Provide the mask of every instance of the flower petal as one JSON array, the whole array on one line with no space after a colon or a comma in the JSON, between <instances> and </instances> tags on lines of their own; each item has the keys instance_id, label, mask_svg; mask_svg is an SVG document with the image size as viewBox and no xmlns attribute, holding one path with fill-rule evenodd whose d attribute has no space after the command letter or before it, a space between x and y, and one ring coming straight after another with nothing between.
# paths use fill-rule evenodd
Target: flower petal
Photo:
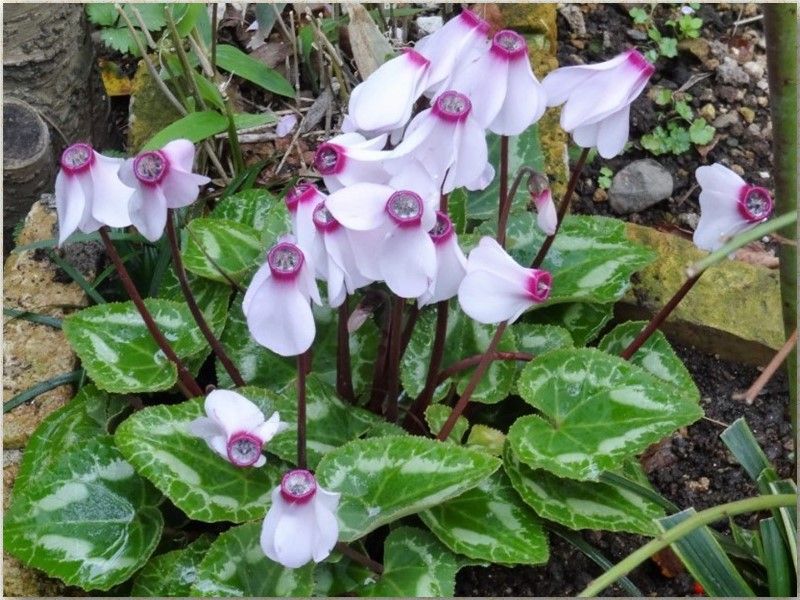
<instances>
[{"instance_id":1,"label":"flower petal","mask_svg":"<svg viewBox=\"0 0 800 600\"><path fill-rule=\"evenodd\" d=\"M120 180L125 186L136 189L140 184L134 173L134 159L125 159L119 167L117 175Z\"/></svg>"},{"instance_id":2,"label":"flower petal","mask_svg":"<svg viewBox=\"0 0 800 600\"><path fill-rule=\"evenodd\" d=\"M753 224L744 219L738 209L736 196L717 192L712 188L703 188L699 198L701 214L698 224L693 236L693 242L700 249L714 251L718 249L733 235L745 230Z\"/></svg>"},{"instance_id":3,"label":"flower petal","mask_svg":"<svg viewBox=\"0 0 800 600\"><path fill-rule=\"evenodd\" d=\"M299 568L313 559L313 550L312 546L314 538L318 535L313 501L302 505L286 505L282 514L275 527L274 540L274 546L277 562L288 568Z\"/></svg>"},{"instance_id":4,"label":"flower petal","mask_svg":"<svg viewBox=\"0 0 800 600\"><path fill-rule=\"evenodd\" d=\"M395 227L388 235L382 246L379 259L381 274L387 285L394 293L403 298L415 298L423 294L433 280L436 274L436 254L433 242L427 232L418 227L410 228Z\"/></svg>"},{"instance_id":5,"label":"flower petal","mask_svg":"<svg viewBox=\"0 0 800 600\"><path fill-rule=\"evenodd\" d=\"M557 227L557 211L549 189L535 199L537 211L537 225L547 236L554 235Z\"/></svg>"},{"instance_id":6,"label":"flower petal","mask_svg":"<svg viewBox=\"0 0 800 600\"><path fill-rule=\"evenodd\" d=\"M487 51L475 61L455 73L450 85L451 89L465 94L470 98L472 105L472 116L483 129L487 128L503 106L507 91L509 71L509 61L498 58L493 52Z\"/></svg>"},{"instance_id":7,"label":"flower petal","mask_svg":"<svg viewBox=\"0 0 800 600\"><path fill-rule=\"evenodd\" d=\"M198 417L187 424L187 431L193 436L209 440L214 436L224 434L224 430L219 426L215 420L207 417Z\"/></svg>"},{"instance_id":8,"label":"flower petal","mask_svg":"<svg viewBox=\"0 0 800 600\"><path fill-rule=\"evenodd\" d=\"M573 140L577 146L584 148L591 148L597 146L600 123L593 123L577 127L572 133Z\"/></svg>"},{"instance_id":9,"label":"flower petal","mask_svg":"<svg viewBox=\"0 0 800 600\"><path fill-rule=\"evenodd\" d=\"M570 95L579 86L599 71L607 71L615 68L627 59L627 53L621 53L612 59L599 63L558 68L547 75L542 82L546 93L548 106L556 106L567 101Z\"/></svg>"},{"instance_id":10,"label":"flower petal","mask_svg":"<svg viewBox=\"0 0 800 600\"><path fill-rule=\"evenodd\" d=\"M200 188L210 182L210 178L197 174L176 169L170 169L161 184L168 208L180 208L191 204L196 201L200 192Z\"/></svg>"},{"instance_id":11,"label":"flower petal","mask_svg":"<svg viewBox=\"0 0 800 600\"><path fill-rule=\"evenodd\" d=\"M291 282L278 281L271 277L258 288L250 301L246 318L249 330L254 339L263 346L282 356L294 356L304 353L311 345L315 336L315 324L308 296L301 293L297 286Z\"/></svg>"},{"instance_id":12,"label":"flower petal","mask_svg":"<svg viewBox=\"0 0 800 600\"><path fill-rule=\"evenodd\" d=\"M377 250L381 247L387 234L386 228L381 227L368 231L361 231L347 230L346 232L350 241L356 265L359 272L364 277L372 281L382 281L379 260L380 254Z\"/></svg>"},{"instance_id":13,"label":"flower petal","mask_svg":"<svg viewBox=\"0 0 800 600\"><path fill-rule=\"evenodd\" d=\"M375 229L383 225L386 221L385 205L387 201L394 191L391 187L373 183L357 183L330 194L326 202L326 206L336 220L345 227L357 231L366 231Z\"/></svg>"},{"instance_id":14,"label":"flower petal","mask_svg":"<svg viewBox=\"0 0 800 600\"><path fill-rule=\"evenodd\" d=\"M312 545L312 558L317 564L329 556L337 541L339 530L337 519L335 513L331 512L320 500L319 489L311 503L313 503L316 522L316 530Z\"/></svg>"},{"instance_id":15,"label":"flower petal","mask_svg":"<svg viewBox=\"0 0 800 600\"><path fill-rule=\"evenodd\" d=\"M128 202L135 189L124 184L117 175L124 159L108 157L95 152L95 162L91 169L91 176L94 190L91 211L92 217L99 222L114 228L126 227L132 224L128 210Z\"/></svg>"},{"instance_id":16,"label":"flower petal","mask_svg":"<svg viewBox=\"0 0 800 600\"><path fill-rule=\"evenodd\" d=\"M264 414L258 406L240 394L229 390L215 389L207 395L204 403L206 414L223 428L227 438L238 432L252 432L264 423Z\"/></svg>"},{"instance_id":17,"label":"flower petal","mask_svg":"<svg viewBox=\"0 0 800 600\"><path fill-rule=\"evenodd\" d=\"M269 442L275 435L287 429L288 424L280 420L279 413L275 412L264 422L253 430L251 432L259 438L265 444Z\"/></svg>"},{"instance_id":18,"label":"flower petal","mask_svg":"<svg viewBox=\"0 0 800 600\"><path fill-rule=\"evenodd\" d=\"M262 550L267 557L274 562L278 562L274 541L276 528L278 523L282 516L285 505L285 502L280 494L280 485L272 491L271 496L272 502L263 522L260 538L260 543Z\"/></svg>"},{"instance_id":19,"label":"flower petal","mask_svg":"<svg viewBox=\"0 0 800 600\"><path fill-rule=\"evenodd\" d=\"M242 304L242 310L245 315L248 311L254 295L267 279L268 279L272 276L270 268L266 261L255 273L245 293Z\"/></svg>"},{"instance_id":20,"label":"flower petal","mask_svg":"<svg viewBox=\"0 0 800 600\"><path fill-rule=\"evenodd\" d=\"M68 175L59 170L55 183L55 199L59 228L59 246L78 228L86 208L86 200L82 186L75 175Z\"/></svg>"},{"instance_id":21,"label":"flower petal","mask_svg":"<svg viewBox=\"0 0 800 600\"><path fill-rule=\"evenodd\" d=\"M462 280L466 274L466 259L457 242L457 238L454 234L450 239L436 246L437 265L436 276L428 290L417 300L420 307L449 299L456 295Z\"/></svg>"},{"instance_id":22,"label":"flower petal","mask_svg":"<svg viewBox=\"0 0 800 600\"><path fill-rule=\"evenodd\" d=\"M703 190L713 191L728 196L734 201L738 201L740 190L748 184L737 174L720 163L715 163L708 166L701 166L696 169L695 174L698 183Z\"/></svg>"},{"instance_id":23,"label":"flower petal","mask_svg":"<svg viewBox=\"0 0 800 600\"><path fill-rule=\"evenodd\" d=\"M618 111L608 116L598 123L597 138L597 148L598 152L602 157L607 159L612 158L621 153L628 139L629 132L630 110L629 104Z\"/></svg>"},{"instance_id":24,"label":"flower petal","mask_svg":"<svg viewBox=\"0 0 800 600\"><path fill-rule=\"evenodd\" d=\"M529 275L529 270L518 264L497 242L494 238L487 236L483 236L479 242L478 246L471 251L467 263L467 271L470 272L474 270L485 270L494 271L500 273L508 273L508 277L523 279Z\"/></svg>"},{"instance_id":25,"label":"flower petal","mask_svg":"<svg viewBox=\"0 0 800 600\"><path fill-rule=\"evenodd\" d=\"M195 146L189 139L178 139L170 142L163 146L161 150L166 156L169 162L171 167L176 167L185 172L190 172L192 171L195 154Z\"/></svg>"},{"instance_id":26,"label":"flower petal","mask_svg":"<svg viewBox=\"0 0 800 600\"><path fill-rule=\"evenodd\" d=\"M543 87L534 76L527 55L511 62L508 67L508 75L504 101L488 126L491 131L499 135L513 136L518 135L543 116L546 105L546 95Z\"/></svg>"},{"instance_id":27,"label":"flower petal","mask_svg":"<svg viewBox=\"0 0 800 600\"><path fill-rule=\"evenodd\" d=\"M468 271L461 284L458 293L459 302L463 311L471 318L481 323L492 324L514 320L526 309L534 304L524 288L524 281L518 281L503 277L493 272L484 270Z\"/></svg>"},{"instance_id":28,"label":"flower petal","mask_svg":"<svg viewBox=\"0 0 800 600\"><path fill-rule=\"evenodd\" d=\"M160 186L139 186L130 197L129 204L129 212L132 223L145 238L152 242L157 241L162 235L166 226L167 210L166 200Z\"/></svg>"},{"instance_id":29,"label":"flower petal","mask_svg":"<svg viewBox=\"0 0 800 600\"><path fill-rule=\"evenodd\" d=\"M442 189L442 193L448 193L458 187L465 186L478 179L483 175L488 159L488 150L484 131L474 119L468 118L456 128L454 159L447 172Z\"/></svg>"}]
</instances>

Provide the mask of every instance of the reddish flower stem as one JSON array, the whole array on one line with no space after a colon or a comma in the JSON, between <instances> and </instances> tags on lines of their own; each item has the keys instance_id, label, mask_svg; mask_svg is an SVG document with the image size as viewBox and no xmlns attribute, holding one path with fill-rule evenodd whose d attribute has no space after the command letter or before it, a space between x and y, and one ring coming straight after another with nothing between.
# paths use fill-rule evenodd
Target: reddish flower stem
<instances>
[{"instance_id":1,"label":"reddish flower stem","mask_svg":"<svg viewBox=\"0 0 800 600\"><path fill-rule=\"evenodd\" d=\"M798 331L795 329L783 346L775 355L759 376L745 393L741 394L735 394L733 399L743 399L747 405L751 405L759 394L791 352L796 347L798 338Z\"/></svg>"},{"instance_id":2,"label":"reddish flower stem","mask_svg":"<svg viewBox=\"0 0 800 600\"><path fill-rule=\"evenodd\" d=\"M392 305L390 321L389 346L386 377L387 381L387 401L384 413L387 420L393 423L397 422L398 416L398 399L400 386L399 377L399 364L401 355L404 301L400 298L395 298Z\"/></svg>"},{"instance_id":3,"label":"reddish flower stem","mask_svg":"<svg viewBox=\"0 0 800 600\"><path fill-rule=\"evenodd\" d=\"M509 141L508 136L502 135L500 138L499 177L498 221L497 239L501 246L504 246L506 222L508 217L506 207L509 202L508 187L508 168ZM501 240L501 230L502 232L502 241Z\"/></svg>"},{"instance_id":4,"label":"reddish flower stem","mask_svg":"<svg viewBox=\"0 0 800 600\"><path fill-rule=\"evenodd\" d=\"M440 385L449 378L467 369L474 367L479 364L485 354L478 354L455 362L439 373L436 379L436 386ZM520 352L510 352L500 351L494 353L491 357L491 361L503 360L528 362L536 358L532 354Z\"/></svg>"},{"instance_id":5,"label":"reddish flower stem","mask_svg":"<svg viewBox=\"0 0 800 600\"><path fill-rule=\"evenodd\" d=\"M173 209L168 209L167 223L166 228L176 274L183 294L186 300L195 322L217 357L237 387L244 387L246 383L239 371L224 349L222 345L210 328L201 309L198 305L189 285L187 274L183 265L173 220Z\"/></svg>"},{"instance_id":6,"label":"reddish flower stem","mask_svg":"<svg viewBox=\"0 0 800 600\"><path fill-rule=\"evenodd\" d=\"M651 336L667 318L691 289L698 280L702 274L702 272L692 277L688 278L664 306L650 321L640 333L619 356L628 361L635 353Z\"/></svg>"},{"instance_id":7,"label":"reddish flower stem","mask_svg":"<svg viewBox=\"0 0 800 600\"><path fill-rule=\"evenodd\" d=\"M410 427L412 415L421 419L431 400L437 384L437 375L441 366L445 347L449 302L445 300L437 303L436 329L430 358L425 387L408 411L404 424Z\"/></svg>"},{"instance_id":8,"label":"reddish flower stem","mask_svg":"<svg viewBox=\"0 0 800 600\"><path fill-rule=\"evenodd\" d=\"M390 328L391 297L387 301L389 305L384 316L381 331L381 336L377 352L375 366L371 388L369 408L372 412L378 415L382 414L383 403L386 393L385 376L387 365Z\"/></svg>"},{"instance_id":9,"label":"reddish flower stem","mask_svg":"<svg viewBox=\"0 0 800 600\"><path fill-rule=\"evenodd\" d=\"M536 173L531 167L523 166L518 170L510 190L506 198L501 207L498 219L497 240L501 247L505 247L508 219L513 201L523 177L527 175L529 180Z\"/></svg>"},{"instance_id":10,"label":"reddish flower stem","mask_svg":"<svg viewBox=\"0 0 800 600\"><path fill-rule=\"evenodd\" d=\"M297 462L298 468L303 469L307 469L307 433L306 396L307 353L297 355Z\"/></svg>"},{"instance_id":11,"label":"reddish flower stem","mask_svg":"<svg viewBox=\"0 0 800 600\"><path fill-rule=\"evenodd\" d=\"M497 346L507 326L507 322L505 321L498 325L497 329L475 370L466 387L448 418L437 436L438 440L443 441L447 439L457 421L458 417L462 414L469 402L473 393L491 362Z\"/></svg>"},{"instance_id":12,"label":"reddish flower stem","mask_svg":"<svg viewBox=\"0 0 800 600\"><path fill-rule=\"evenodd\" d=\"M359 552L343 542L337 542L335 549L343 555L360 564L366 567L375 573L379 575L383 574L384 569L382 565L368 556Z\"/></svg>"},{"instance_id":13,"label":"reddish flower stem","mask_svg":"<svg viewBox=\"0 0 800 600\"><path fill-rule=\"evenodd\" d=\"M578 160L572 173L564 196L558 208L557 217L556 229L553 235L547 237L531 265L532 268L539 268L546 256L558 232L569 207L576 187L590 150L589 148L583 148Z\"/></svg>"},{"instance_id":14,"label":"reddish flower stem","mask_svg":"<svg viewBox=\"0 0 800 600\"><path fill-rule=\"evenodd\" d=\"M167 358L176 366L179 382L179 387L187 398L203 396L203 391L184 364L178 357L156 323L131 279L108 234L108 226L102 226L99 231L100 236L105 246L106 251L113 264L128 295L133 302L153 339Z\"/></svg>"},{"instance_id":15,"label":"reddish flower stem","mask_svg":"<svg viewBox=\"0 0 800 600\"><path fill-rule=\"evenodd\" d=\"M348 317L349 317L347 299L346 299L338 309L337 340L336 383L336 388L338 395L352 403L356 400L352 381L351 358L349 344Z\"/></svg>"},{"instance_id":16,"label":"reddish flower stem","mask_svg":"<svg viewBox=\"0 0 800 600\"><path fill-rule=\"evenodd\" d=\"M420 311L418 303L414 302L409 308L408 314L402 335L401 352L401 357L404 353L406 348L412 336Z\"/></svg>"}]
</instances>

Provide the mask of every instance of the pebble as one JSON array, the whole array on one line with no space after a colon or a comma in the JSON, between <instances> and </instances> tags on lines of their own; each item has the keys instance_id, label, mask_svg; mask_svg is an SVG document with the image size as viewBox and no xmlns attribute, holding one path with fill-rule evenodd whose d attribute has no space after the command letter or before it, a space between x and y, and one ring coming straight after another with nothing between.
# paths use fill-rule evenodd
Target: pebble
<instances>
[{"instance_id":1,"label":"pebble","mask_svg":"<svg viewBox=\"0 0 800 600\"><path fill-rule=\"evenodd\" d=\"M717 68L717 77L719 81L725 84L736 85L741 85L748 84L750 80L748 75L744 70L733 58L726 56Z\"/></svg>"},{"instance_id":2,"label":"pebble","mask_svg":"<svg viewBox=\"0 0 800 600\"><path fill-rule=\"evenodd\" d=\"M716 117L716 110L713 104L707 103L700 109L699 114L709 122L712 122Z\"/></svg>"},{"instance_id":3,"label":"pebble","mask_svg":"<svg viewBox=\"0 0 800 600\"><path fill-rule=\"evenodd\" d=\"M674 188L672 176L668 170L653 159L642 159L631 163L615 174L609 193L609 201L612 208L617 214L625 214L639 212L671 196Z\"/></svg>"},{"instance_id":4,"label":"pebble","mask_svg":"<svg viewBox=\"0 0 800 600\"><path fill-rule=\"evenodd\" d=\"M626 35L633 40L638 41L645 41L649 38L646 33L640 30L636 29L626 29Z\"/></svg>"},{"instance_id":5,"label":"pebble","mask_svg":"<svg viewBox=\"0 0 800 600\"><path fill-rule=\"evenodd\" d=\"M702 476L696 481L688 481L686 485L691 491L696 492L705 492L709 490L710 481L708 477Z\"/></svg>"},{"instance_id":6,"label":"pebble","mask_svg":"<svg viewBox=\"0 0 800 600\"><path fill-rule=\"evenodd\" d=\"M765 68L760 62L756 61L750 61L742 65L742 69L754 80L759 80L764 77L765 72Z\"/></svg>"},{"instance_id":7,"label":"pebble","mask_svg":"<svg viewBox=\"0 0 800 600\"><path fill-rule=\"evenodd\" d=\"M762 79L756 82L757 89L766 90L769 88L769 84L767 80L766 79Z\"/></svg>"},{"instance_id":8,"label":"pebble","mask_svg":"<svg viewBox=\"0 0 800 600\"><path fill-rule=\"evenodd\" d=\"M746 106L742 106L737 109L739 113L747 124L752 123L755 117L755 112L750 108Z\"/></svg>"},{"instance_id":9,"label":"pebble","mask_svg":"<svg viewBox=\"0 0 800 600\"><path fill-rule=\"evenodd\" d=\"M745 171L743 167L737 164L732 164L731 166L731 170L738 174L738 175L743 176L745 172ZM734 138L730 138L728 139L732 139Z\"/></svg>"},{"instance_id":10,"label":"pebble","mask_svg":"<svg viewBox=\"0 0 800 600\"><path fill-rule=\"evenodd\" d=\"M737 147L739 144L739 140L735 137L728 137L726 140L726 144L731 147ZM743 172L739 174L743 174Z\"/></svg>"},{"instance_id":11,"label":"pebble","mask_svg":"<svg viewBox=\"0 0 800 600\"><path fill-rule=\"evenodd\" d=\"M724 86L720 86L716 89L716 93L719 98L729 103L733 103L737 100L738 91L736 87L730 86L726 86L722 85Z\"/></svg>"},{"instance_id":12,"label":"pebble","mask_svg":"<svg viewBox=\"0 0 800 600\"><path fill-rule=\"evenodd\" d=\"M443 18L440 16L421 16L416 19L416 24L422 34L430 34L440 29L443 25Z\"/></svg>"},{"instance_id":13,"label":"pebble","mask_svg":"<svg viewBox=\"0 0 800 600\"><path fill-rule=\"evenodd\" d=\"M700 218L698 214L693 212L687 213L682 213L678 215L678 221L682 224L693 230L696 230Z\"/></svg>"},{"instance_id":14,"label":"pebble","mask_svg":"<svg viewBox=\"0 0 800 600\"><path fill-rule=\"evenodd\" d=\"M594 191L593 198L593 202L600 203L608 201L608 194L606 190L602 188L599 188Z\"/></svg>"},{"instance_id":15,"label":"pebble","mask_svg":"<svg viewBox=\"0 0 800 600\"><path fill-rule=\"evenodd\" d=\"M759 106L764 107L768 106L769 102L769 99L765 96L761 96L757 97L756 102Z\"/></svg>"},{"instance_id":16,"label":"pebble","mask_svg":"<svg viewBox=\"0 0 800 600\"><path fill-rule=\"evenodd\" d=\"M558 8L559 14L566 20L572 32L582 37L587 33L585 24L583 14L580 8L577 4L565 4Z\"/></svg>"}]
</instances>

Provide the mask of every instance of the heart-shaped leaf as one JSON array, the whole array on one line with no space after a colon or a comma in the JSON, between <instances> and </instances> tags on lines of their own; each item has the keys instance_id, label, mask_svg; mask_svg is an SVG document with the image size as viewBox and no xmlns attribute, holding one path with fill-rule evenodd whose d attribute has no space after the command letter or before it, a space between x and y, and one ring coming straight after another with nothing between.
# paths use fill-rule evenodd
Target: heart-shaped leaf
<instances>
[{"instance_id":1,"label":"heart-shaped leaf","mask_svg":"<svg viewBox=\"0 0 800 600\"><path fill-rule=\"evenodd\" d=\"M99 388L112 392L122 393L147 392L168 389L176 383L177 373L175 365L168 360L152 338L136 308L131 302L96 305L76 312L64 319L63 329L70 344L80 358L84 368ZM145 304L162 332L179 358L185 358L207 350L207 342L196 325L187 306L182 303L158 299L146 299Z\"/></svg>"},{"instance_id":2,"label":"heart-shaped leaf","mask_svg":"<svg viewBox=\"0 0 800 600\"><path fill-rule=\"evenodd\" d=\"M519 497L505 473L501 470L458 497L424 511L420 515L423 521L444 544L453 551L474 559L503 564L542 564L547 562L549 555L548 540L538 517Z\"/></svg>"},{"instance_id":3,"label":"heart-shaped leaf","mask_svg":"<svg viewBox=\"0 0 800 600\"><path fill-rule=\"evenodd\" d=\"M318 465L317 478L324 488L342 493L338 512L341 541L352 541L383 525L448 500L479 484L499 467L500 461L479 451L418 437L390 436L353 441L325 455Z\"/></svg>"},{"instance_id":4,"label":"heart-shaped leaf","mask_svg":"<svg viewBox=\"0 0 800 600\"><path fill-rule=\"evenodd\" d=\"M278 238L291 230L291 221L289 213L284 202L262 189L251 189L236 194L223 199L214 209L210 216L214 218L233 221L252 228L259 233L263 248L267 249L276 243Z\"/></svg>"},{"instance_id":5,"label":"heart-shaped leaf","mask_svg":"<svg viewBox=\"0 0 800 600\"><path fill-rule=\"evenodd\" d=\"M64 453L57 463L40 476L28 480L24 489L17 488L12 505L5 515L4 530L4 549L28 564L71 585L77 585L87 590L95 589L106 590L126 580L145 563L158 544L163 526L162 516L157 507L162 497L149 483L137 475L115 447L111 436L97 436Z\"/></svg>"},{"instance_id":6,"label":"heart-shaped leaf","mask_svg":"<svg viewBox=\"0 0 800 600\"><path fill-rule=\"evenodd\" d=\"M657 505L626 489L602 482L579 481L560 478L543 470L535 470L522 463L514 453L510 444L506 443L503 454L504 468L514 488L524 501L541 517L558 523L572 529L589 529L626 532L654 535L657 529L653 519L664 516L663 510Z\"/></svg>"},{"instance_id":7,"label":"heart-shaped leaf","mask_svg":"<svg viewBox=\"0 0 800 600\"><path fill-rule=\"evenodd\" d=\"M384 572L376 583L361 590L359 595L373 597L450 597L454 595L455 587L455 576L460 567L456 557L428 532L413 527L400 527L391 531L384 542Z\"/></svg>"},{"instance_id":8,"label":"heart-shaped leaf","mask_svg":"<svg viewBox=\"0 0 800 600\"><path fill-rule=\"evenodd\" d=\"M544 354L525 367L518 382L518 390L523 399L544 414L521 416L510 428L507 439L521 460L531 467L544 469L562 477L584 480L596 480L603 471L617 469L624 459L642 451L679 427L690 424L702 416L698 395L665 383L639 367L594 349L565 349Z\"/></svg>"},{"instance_id":9,"label":"heart-shaped leaf","mask_svg":"<svg viewBox=\"0 0 800 600\"><path fill-rule=\"evenodd\" d=\"M578 302L553 305L535 311L531 316L536 322L561 326L571 333L575 346L582 347L595 338L613 317L613 303L601 304L586 302Z\"/></svg>"},{"instance_id":10,"label":"heart-shaped leaf","mask_svg":"<svg viewBox=\"0 0 800 600\"><path fill-rule=\"evenodd\" d=\"M257 266L259 259L266 257L266 249L257 231L251 227L234 221L211 218L195 218L186 225L187 242L182 252L182 257L186 269L198 275L218 282L227 283L229 279L245 286L250 282L244 280L250 270Z\"/></svg>"},{"instance_id":11,"label":"heart-shaped leaf","mask_svg":"<svg viewBox=\"0 0 800 600\"><path fill-rule=\"evenodd\" d=\"M197 570L201 562L212 543L212 538L204 534L185 548L168 552L151 558L136 576L130 593L131 597L188 597L197 578Z\"/></svg>"},{"instance_id":12,"label":"heart-shaped leaf","mask_svg":"<svg viewBox=\"0 0 800 600\"><path fill-rule=\"evenodd\" d=\"M288 569L268 559L264 554L260 546L261 522L255 522L237 526L220 535L213 543L198 567L196 579L192 591L192 596L218 597L244 596L242 597L309 597L313 590L313 563L297 569Z\"/></svg>"}]
</instances>

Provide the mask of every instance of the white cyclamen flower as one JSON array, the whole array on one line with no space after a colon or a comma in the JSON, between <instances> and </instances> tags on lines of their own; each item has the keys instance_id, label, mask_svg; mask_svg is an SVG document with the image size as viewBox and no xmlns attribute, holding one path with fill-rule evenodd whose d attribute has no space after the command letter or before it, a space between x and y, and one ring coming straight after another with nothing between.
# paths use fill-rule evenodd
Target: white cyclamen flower
<instances>
[{"instance_id":1,"label":"white cyclamen flower","mask_svg":"<svg viewBox=\"0 0 800 600\"><path fill-rule=\"evenodd\" d=\"M483 237L476 248L470 252L467 262L467 273L459 288L458 294L461 307L468 316L481 323L492 324L504 321L513 322L526 310L535 304L545 302L551 293L552 277L548 271L523 267L514 261L493 238Z\"/></svg>"},{"instance_id":2,"label":"white cyclamen flower","mask_svg":"<svg viewBox=\"0 0 800 600\"><path fill-rule=\"evenodd\" d=\"M304 353L311 345L315 336L315 323L310 304L311 300L322 305L312 269L307 263L304 253L296 244L282 240L270 250L266 262L255 274L244 296L242 307L250 333L256 342L282 356L294 356Z\"/></svg>"},{"instance_id":3,"label":"white cyclamen flower","mask_svg":"<svg viewBox=\"0 0 800 600\"><path fill-rule=\"evenodd\" d=\"M424 293L434 279L436 272L436 251L428 232L436 222L436 215L429 202L425 202L419 193L406 189L397 190L388 186L364 183L351 186L330 195L326 203L328 209L336 220L347 228L359 232L373 232L373 236L365 239L353 237L355 256L377 257L377 265L380 277L395 294L404 298L414 298Z\"/></svg>"},{"instance_id":4,"label":"white cyclamen flower","mask_svg":"<svg viewBox=\"0 0 800 600\"><path fill-rule=\"evenodd\" d=\"M438 96L431 107L418 114L408 126L403 141L394 149L388 152L393 158L385 164L392 173L400 173L415 161L424 168L435 181L442 182L442 193L448 193L459 186L474 190L486 187L495 174L488 160L488 152L484 130L471 115L472 104L465 94L450 90Z\"/></svg>"},{"instance_id":5,"label":"white cyclamen flower","mask_svg":"<svg viewBox=\"0 0 800 600\"><path fill-rule=\"evenodd\" d=\"M272 491L272 503L263 522L260 542L264 555L287 568L298 568L312 561L319 563L329 556L337 541L339 530L336 514L340 497L339 493L327 491L318 485L312 473L303 469L295 469L285 474L280 485Z\"/></svg>"},{"instance_id":6,"label":"white cyclamen flower","mask_svg":"<svg viewBox=\"0 0 800 600\"><path fill-rule=\"evenodd\" d=\"M764 221L772 215L774 204L771 196L766 188L749 185L736 173L720 164L716 163L712 165L698 167L695 174L701 189L699 200L701 212L700 219L692 239L697 247L709 251L715 251L727 242L731 237Z\"/></svg>"},{"instance_id":7,"label":"white cyclamen flower","mask_svg":"<svg viewBox=\"0 0 800 600\"><path fill-rule=\"evenodd\" d=\"M503 30L494 35L490 49L477 60L464 67L454 75L450 87L466 94L472 100L473 116L481 126L499 135L512 136L518 135L542 117L546 107L547 97L543 87L533 73L528 55L527 43L521 35L509 30Z\"/></svg>"},{"instance_id":8,"label":"white cyclamen flower","mask_svg":"<svg viewBox=\"0 0 800 600\"><path fill-rule=\"evenodd\" d=\"M428 85L434 92L443 88L453 75L455 70L467 62L486 45L486 36L490 27L488 23L482 19L471 10L464 9L460 14L447 22L444 26L433 33L420 39L415 46L416 51L430 61L430 71L428 81Z\"/></svg>"},{"instance_id":9,"label":"white cyclamen flower","mask_svg":"<svg viewBox=\"0 0 800 600\"><path fill-rule=\"evenodd\" d=\"M438 211L436 225L428 232L436 249L436 274L428 289L417 299L419 307L448 300L457 294L460 285L466 273L466 259L458 243L456 234L449 218L445 213Z\"/></svg>"},{"instance_id":10,"label":"white cyclamen flower","mask_svg":"<svg viewBox=\"0 0 800 600\"><path fill-rule=\"evenodd\" d=\"M154 242L162 236L166 223L168 207L173 209L187 206L196 201L201 187L210 182L210 178L191 172L195 154L195 147L189 140L179 139L168 143L161 150L144 152L131 159L126 160L119 169L119 178L127 185L136 189L129 200L129 212L132 223L145 238Z\"/></svg>"},{"instance_id":11,"label":"white cyclamen flower","mask_svg":"<svg viewBox=\"0 0 800 600\"><path fill-rule=\"evenodd\" d=\"M362 182L386 183L390 178L384 167L384 162L388 157L387 153L382 150L386 143L387 135L381 135L369 140L357 132L350 132L341 134L320 145L315 153L314 166L321 175L329 192L333 192L349 185Z\"/></svg>"},{"instance_id":12,"label":"white cyclamen flower","mask_svg":"<svg viewBox=\"0 0 800 600\"><path fill-rule=\"evenodd\" d=\"M300 248L307 252L311 249L315 234L315 229L313 221L313 214L316 207L321 203L325 201L326 197L313 183L303 182L290 189L285 198L285 202L291 218L293 233Z\"/></svg>"},{"instance_id":13,"label":"white cyclamen flower","mask_svg":"<svg viewBox=\"0 0 800 600\"><path fill-rule=\"evenodd\" d=\"M654 67L637 50L629 50L608 61L596 64L566 67L557 69L546 76L542 83L547 94L547 105L552 106L563 104L560 120L562 128L571 134L575 143L584 148L597 147L598 153L605 158L612 158L621 152L628 139L631 103L638 97L654 72Z\"/></svg>"},{"instance_id":14,"label":"white cyclamen flower","mask_svg":"<svg viewBox=\"0 0 800 600\"><path fill-rule=\"evenodd\" d=\"M532 194L533 200L537 210L537 225L546 235L551 236L555 234L557 225L557 211L552 196L550 188L548 187L537 193Z\"/></svg>"},{"instance_id":15,"label":"white cyclamen flower","mask_svg":"<svg viewBox=\"0 0 800 600\"><path fill-rule=\"evenodd\" d=\"M384 63L363 82L353 89L349 102L348 126L372 134L388 133L405 125L410 119L414 104L428 85L429 61L415 50L407 49L404 53Z\"/></svg>"},{"instance_id":16,"label":"white cyclamen flower","mask_svg":"<svg viewBox=\"0 0 800 600\"><path fill-rule=\"evenodd\" d=\"M77 229L85 233L92 233L104 225L112 227L126 227L132 223L128 214L128 201L134 190L121 182L117 175L123 159L107 157L95 151L89 144L77 143L68 147L62 154L60 161L60 169L55 180L55 198L59 228L59 245L63 244L67 237Z\"/></svg>"},{"instance_id":17,"label":"white cyclamen flower","mask_svg":"<svg viewBox=\"0 0 800 600\"><path fill-rule=\"evenodd\" d=\"M275 412L266 421L262 411L252 402L236 392L224 390L214 390L208 394L205 400L205 410L208 417L199 417L188 424L189 431L192 435L203 438L209 447L215 452L235 466L240 467L262 467L266 462L266 458L262 453L263 447L277 434L286 429L288 425L280 420L279 414Z\"/></svg>"}]
</instances>

